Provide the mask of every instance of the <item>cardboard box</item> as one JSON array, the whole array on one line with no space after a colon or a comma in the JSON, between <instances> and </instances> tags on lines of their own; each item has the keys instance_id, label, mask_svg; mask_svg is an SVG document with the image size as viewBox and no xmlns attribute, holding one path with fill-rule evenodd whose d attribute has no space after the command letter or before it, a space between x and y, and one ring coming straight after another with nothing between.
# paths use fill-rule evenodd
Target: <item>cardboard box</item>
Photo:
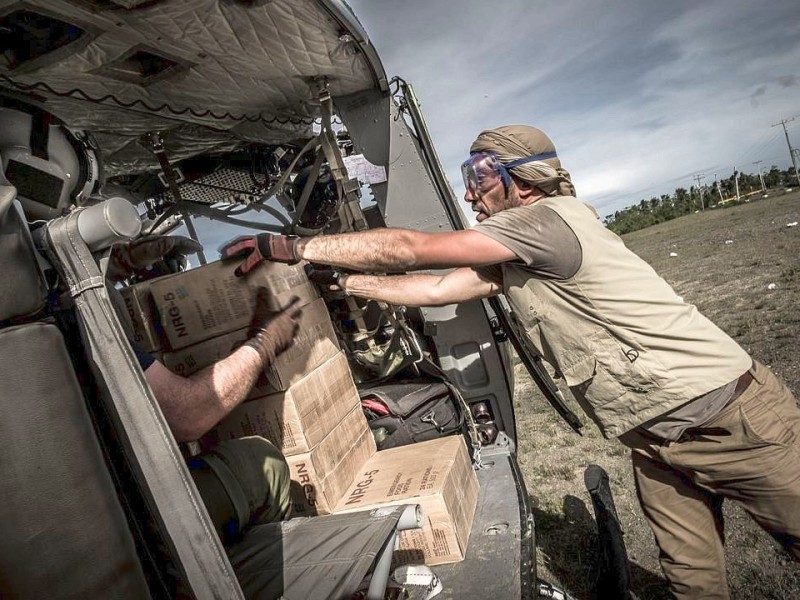
<instances>
[{"instance_id":1,"label":"cardboard box","mask_svg":"<svg viewBox=\"0 0 800 600\"><path fill-rule=\"evenodd\" d=\"M374 440L360 405L352 410L322 441L309 452L285 457L290 468L291 484L292 516L309 516L330 514L335 504L340 500L359 472L362 466L377 451Z\"/></svg>"},{"instance_id":2,"label":"cardboard box","mask_svg":"<svg viewBox=\"0 0 800 600\"><path fill-rule=\"evenodd\" d=\"M240 261L218 261L186 272L157 279L152 282L150 287L163 331L170 349L176 350L219 335L248 327L252 319L257 287L265 287L272 293L270 308L277 310L287 305L292 296L299 296L302 304L306 304L318 298L317 288L307 279L302 264L288 265L266 261L254 269L245 277L236 278L234 272Z\"/></svg>"},{"instance_id":3,"label":"cardboard box","mask_svg":"<svg viewBox=\"0 0 800 600\"><path fill-rule=\"evenodd\" d=\"M249 394L251 399L286 390L294 383L319 366L338 354L339 346L325 302L320 298L303 307L299 322L298 332L291 347L279 355L274 362L265 371L265 376L259 379ZM165 366L176 373L187 376L230 355L239 345L247 339L247 329L241 329L174 351L164 352L161 359Z\"/></svg>"},{"instance_id":4,"label":"cardboard box","mask_svg":"<svg viewBox=\"0 0 800 600\"><path fill-rule=\"evenodd\" d=\"M360 407L360 399L352 379L347 359L343 353L338 354L291 386L287 391L247 401L239 405L205 436L204 440L213 442L251 435L260 435L272 441L285 456L309 451L322 441L355 407Z\"/></svg>"},{"instance_id":5,"label":"cardboard box","mask_svg":"<svg viewBox=\"0 0 800 600\"><path fill-rule=\"evenodd\" d=\"M152 282L144 282L131 286L120 288L119 292L124 302L125 308L125 314L121 317L126 318L133 334L131 341L136 343L144 352L155 353L161 351L166 345L162 329L159 324L150 286Z\"/></svg>"},{"instance_id":6,"label":"cardboard box","mask_svg":"<svg viewBox=\"0 0 800 600\"><path fill-rule=\"evenodd\" d=\"M478 483L462 436L450 436L443 438L382 451L372 456L362 467L353 483L335 507L333 512L349 512L390 505L407 504L421 504L425 524L420 529L401 532L399 546L394 556L398 563L421 562L430 565L457 562L464 559L477 501Z\"/></svg>"}]
</instances>

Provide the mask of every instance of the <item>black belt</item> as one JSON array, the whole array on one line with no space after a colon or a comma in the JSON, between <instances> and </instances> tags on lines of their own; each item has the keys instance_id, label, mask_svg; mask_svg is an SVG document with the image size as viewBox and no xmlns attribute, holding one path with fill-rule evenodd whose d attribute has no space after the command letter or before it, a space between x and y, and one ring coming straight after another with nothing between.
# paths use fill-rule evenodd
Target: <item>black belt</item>
<instances>
[{"instance_id":1,"label":"black belt","mask_svg":"<svg viewBox=\"0 0 800 600\"><path fill-rule=\"evenodd\" d=\"M752 382L754 378L750 371L748 369L743 375L738 378L733 394L729 400L728 404L730 404L738 398L749 386Z\"/></svg>"}]
</instances>

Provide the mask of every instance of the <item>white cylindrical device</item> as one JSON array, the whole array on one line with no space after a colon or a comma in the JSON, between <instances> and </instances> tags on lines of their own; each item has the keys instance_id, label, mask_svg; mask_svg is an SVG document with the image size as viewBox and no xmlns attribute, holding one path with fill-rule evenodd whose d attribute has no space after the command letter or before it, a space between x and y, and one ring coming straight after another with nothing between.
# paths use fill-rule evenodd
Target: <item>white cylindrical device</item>
<instances>
[{"instance_id":1,"label":"white cylindrical device","mask_svg":"<svg viewBox=\"0 0 800 600\"><path fill-rule=\"evenodd\" d=\"M142 222L134 206L122 197L112 197L103 202L82 210L78 216L78 229L81 236L93 253L108 247L116 242L128 240L137 236L141 232Z\"/></svg>"}]
</instances>

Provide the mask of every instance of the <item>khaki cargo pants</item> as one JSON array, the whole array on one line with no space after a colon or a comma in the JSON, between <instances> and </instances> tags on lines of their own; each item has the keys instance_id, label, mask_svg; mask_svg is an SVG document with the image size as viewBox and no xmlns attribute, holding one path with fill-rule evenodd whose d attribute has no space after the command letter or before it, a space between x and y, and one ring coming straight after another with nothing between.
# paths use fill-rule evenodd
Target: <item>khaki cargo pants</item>
<instances>
[{"instance_id":1,"label":"khaki cargo pants","mask_svg":"<svg viewBox=\"0 0 800 600\"><path fill-rule=\"evenodd\" d=\"M248 526L282 520L287 517L290 507L290 480L289 469L284 457L272 443L258 435L221 442L213 451L201 454L191 460L189 464L191 474L212 520L221 538L226 545L237 540Z\"/></svg>"},{"instance_id":2,"label":"khaki cargo pants","mask_svg":"<svg viewBox=\"0 0 800 600\"><path fill-rule=\"evenodd\" d=\"M763 365L755 363L752 373L754 380L741 395L687 441L664 442L635 430L621 436L620 441L631 448L634 473L640 501L660 549L660 562L673 594L680 599L729 599L723 549L722 499L729 498L738 501L753 518L792 554L800 562L800 410L792 393ZM708 435L701 431L714 428Z\"/></svg>"}]
</instances>

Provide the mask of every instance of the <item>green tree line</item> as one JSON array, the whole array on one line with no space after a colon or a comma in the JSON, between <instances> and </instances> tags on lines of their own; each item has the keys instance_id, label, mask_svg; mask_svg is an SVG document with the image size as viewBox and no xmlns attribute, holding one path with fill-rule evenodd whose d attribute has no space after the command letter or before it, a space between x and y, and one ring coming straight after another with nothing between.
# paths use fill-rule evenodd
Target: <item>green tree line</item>
<instances>
[{"instance_id":1,"label":"green tree line","mask_svg":"<svg viewBox=\"0 0 800 600\"><path fill-rule=\"evenodd\" d=\"M758 174L735 172L730 177L706 185L676 188L672 195L665 194L647 199L642 199L639 203L620 210L604 218L604 224L611 230L620 235L634 231L707 208L711 208L736 202L736 191L735 176L739 181L739 194L742 199L749 197L763 189ZM793 167L783 170L773 165L768 172L763 172L764 185L767 189L791 186L797 183Z\"/></svg>"}]
</instances>

